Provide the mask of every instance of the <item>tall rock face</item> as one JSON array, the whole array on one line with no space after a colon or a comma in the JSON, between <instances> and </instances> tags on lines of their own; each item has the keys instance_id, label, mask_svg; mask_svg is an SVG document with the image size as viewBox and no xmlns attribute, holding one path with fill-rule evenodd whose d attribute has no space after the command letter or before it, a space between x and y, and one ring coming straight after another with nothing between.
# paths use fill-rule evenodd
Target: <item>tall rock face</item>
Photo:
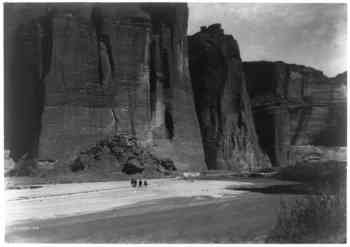
<instances>
[{"instance_id":1,"label":"tall rock face","mask_svg":"<svg viewBox=\"0 0 350 247\"><path fill-rule=\"evenodd\" d=\"M5 54L5 77L4 90L5 106L4 110L5 138L5 148L11 150L11 155L14 159L18 159L25 153L32 157L37 155L41 122L40 118L43 108L43 99L44 95L43 84L43 80L49 69L48 63L51 55L49 51L51 44L49 35L51 26L51 22L45 5L39 4L33 9L31 4L19 3L5 4L4 9L4 21L5 27L4 32Z\"/></svg>"},{"instance_id":2,"label":"tall rock face","mask_svg":"<svg viewBox=\"0 0 350 247\"><path fill-rule=\"evenodd\" d=\"M151 50L152 54L151 59L151 76L150 81L151 91L151 125L154 143L153 148L157 151L159 156L168 155L174 160L178 168L182 170L198 170L207 169L204 158L204 154L201 135L198 121L196 113L189 71L189 67L187 45L187 32L188 10L186 4L165 3L159 4L154 3L142 6L152 17L152 37Z\"/></svg>"},{"instance_id":3,"label":"tall rock face","mask_svg":"<svg viewBox=\"0 0 350 247\"><path fill-rule=\"evenodd\" d=\"M189 77L186 38L188 11L186 4L127 4L117 3L105 4L88 3L84 4L41 4L39 12L37 4L7 4L8 13L28 13L23 17L12 20L12 15L7 15L6 19L11 25L7 41L7 57L16 59L6 59L6 85L14 95L12 88L26 87L31 90L22 92L25 96L20 108L29 115L23 117L23 122L34 121L33 127L14 127L8 138L10 144L19 128L25 132L36 127L35 136L27 138L29 143L19 150L16 143L11 146L20 153L29 152L40 159L66 161L73 159L76 154L108 136L118 133L127 133L136 136L142 144L165 156L172 158L179 169L186 170L197 170L206 169L198 121L196 116L191 85ZM17 34L22 37L18 43L11 45ZM21 61L18 49L22 49L26 58ZM10 104L8 113L12 115L13 109ZM13 122L15 117L9 116L9 122ZM37 101L36 105L28 107L31 103ZM9 68L21 66L17 70Z\"/></svg>"},{"instance_id":4,"label":"tall rock face","mask_svg":"<svg viewBox=\"0 0 350 247\"><path fill-rule=\"evenodd\" d=\"M312 156L316 147L322 147L322 151L327 147L337 147L346 146L346 73L341 74L334 78L328 78L321 72L308 67L280 62L245 62L244 69L247 80L248 90L251 100L255 123L261 147L268 153L272 163L276 166L280 166L293 165L301 160L295 158L300 156L300 149L304 152L302 156Z\"/></svg>"},{"instance_id":5,"label":"tall rock face","mask_svg":"<svg viewBox=\"0 0 350 247\"><path fill-rule=\"evenodd\" d=\"M106 92L112 90L104 90L100 84L99 77L99 50L97 36L91 19L92 11L92 6L87 5L83 7L72 5L67 5L53 8L51 20L52 24L52 42L50 66L49 71L44 80L45 90L45 102L42 117L42 127L40 135L39 150L39 159L67 160L91 143L96 142L103 135L113 134L115 121L111 109L112 100Z\"/></svg>"},{"instance_id":6,"label":"tall rock face","mask_svg":"<svg viewBox=\"0 0 350 247\"><path fill-rule=\"evenodd\" d=\"M196 109L199 121L202 135L206 161L209 169L227 169L241 171L267 167L270 165L269 159L264 155L259 146L252 117L250 102L246 89L246 84L238 44L231 35L225 35L219 24L215 24L208 27L202 27L201 31L189 37L189 47L190 69L193 90L195 98Z\"/></svg>"}]
</instances>

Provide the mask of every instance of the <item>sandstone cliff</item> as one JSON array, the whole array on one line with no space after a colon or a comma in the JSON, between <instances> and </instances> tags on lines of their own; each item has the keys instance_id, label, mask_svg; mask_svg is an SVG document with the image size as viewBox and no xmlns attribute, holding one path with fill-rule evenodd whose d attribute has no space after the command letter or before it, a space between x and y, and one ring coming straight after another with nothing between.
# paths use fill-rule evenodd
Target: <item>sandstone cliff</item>
<instances>
[{"instance_id":1,"label":"sandstone cliff","mask_svg":"<svg viewBox=\"0 0 350 247\"><path fill-rule=\"evenodd\" d=\"M346 73L329 79L321 72L307 67L279 62L249 62L242 64L238 44L231 35L225 35L219 24L203 27L201 32L186 38L188 11L186 4L170 3L110 3L14 4L5 4L5 148L11 150L11 156L16 160L23 156L53 163L65 163L73 161L85 150L89 150L102 140L121 134L136 137L140 145L162 159L173 159L178 170L228 169L241 171L267 167L272 163L277 166L290 165L316 156L323 160L339 155L344 161L344 149L339 147L346 146ZM324 157L317 153L328 153ZM187 45L189 39L189 51Z\"/></svg>"},{"instance_id":2,"label":"sandstone cliff","mask_svg":"<svg viewBox=\"0 0 350 247\"><path fill-rule=\"evenodd\" d=\"M251 112L250 100L246 91L246 86L238 44L231 35L225 35L219 24L215 24L208 27L202 27L201 31L189 37L189 46L190 68L192 84L194 93L197 113L201 129L206 160L209 169L227 169L240 171L268 167L270 164L266 155L264 155L259 147Z\"/></svg>"},{"instance_id":3,"label":"sandstone cliff","mask_svg":"<svg viewBox=\"0 0 350 247\"><path fill-rule=\"evenodd\" d=\"M206 168L204 158L198 122L195 111L188 69L187 46L186 38L188 11L186 4L100 4L88 3L84 4L7 4L6 9L6 85L11 93L6 102L7 106L6 143L17 156L27 153L44 160L59 160L63 162L73 159L78 153L106 137L119 133L132 134L140 140L141 145L152 147L156 153L172 158L179 169L200 170Z\"/></svg>"},{"instance_id":4,"label":"sandstone cliff","mask_svg":"<svg viewBox=\"0 0 350 247\"><path fill-rule=\"evenodd\" d=\"M11 156L18 160L25 152L35 156L37 151L39 133L41 120L40 118L43 106L43 97L44 93L43 84L43 78L48 70L49 53L43 53L41 47L50 47L50 37L46 36L44 30L50 29L50 25L46 13L46 7L40 3L35 9L29 4L12 4L10 5L5 5L4 17L5 25L4 34L5 47L4 51L5 59L5 84L4 82L5 114L4 120L5 128L5 145L7 149L11 150Z\"/></svg>"},{"instance_id":5,"label":"sandstone cliff","mask_svg":"<svg viewBox=\"0 0 350 247\"><path fill-rule=\"evenodd\" d=\"M325 147L346 146L346 72L334 78L327 78L322 72L308 67L280 62L245 62L244 69L246 75L248 91L251 99L257 133L259 137L260 145L268 154L273 164L277 166L281 166L292 165L300 161L296 158L301 156L299 154L303 149L303 157L314 155L316 146L323 146L322 151Z\"/></svg>"}]
</instances>

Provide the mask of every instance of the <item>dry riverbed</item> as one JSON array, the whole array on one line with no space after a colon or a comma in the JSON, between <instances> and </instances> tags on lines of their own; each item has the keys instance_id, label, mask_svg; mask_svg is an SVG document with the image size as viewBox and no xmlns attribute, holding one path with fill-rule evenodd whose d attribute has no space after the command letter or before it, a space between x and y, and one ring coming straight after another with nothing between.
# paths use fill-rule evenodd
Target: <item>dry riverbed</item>
<instances>
[{"instance_id":1,"label":"dry riverbed","mask_svg":"<svg viewBox=\"0 0 350 247\"><path fill-rule=\"evenodd\" d=\"M233 181L205 180L196 180L192 181L173 178L169 179L155 179L149 180L149 186L141 188L131 188L129 181L40 185L18 189L11 189L6 191L6 240L12 242L139 242L261 242L268 231L275 223L281 195L277 194L265 194L233 189L245 187L264 187L273 185L286 184L286 182L269 179L248 179ZM288 199L294 199L297 195L287 195Z\"/></svg>"}]
</instances>

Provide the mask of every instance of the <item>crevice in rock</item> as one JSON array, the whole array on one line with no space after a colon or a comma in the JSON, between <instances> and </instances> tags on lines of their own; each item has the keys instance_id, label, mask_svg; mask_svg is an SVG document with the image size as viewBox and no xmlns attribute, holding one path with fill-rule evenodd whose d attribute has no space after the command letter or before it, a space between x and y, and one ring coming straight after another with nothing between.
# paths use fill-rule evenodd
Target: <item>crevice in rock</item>
<instances>
[{"instance_id":1,"label":"crevice in rock","mask_svg":"<svg viewBox=\"0 0 350 247\"><path fill-rule=\"evenodd\" d=\"M118 133L118 128L119 120L117 114L113 108L111 109L113 117L115 124L115 133Z\"/></svg>"},{"instance_id":2,"label":"crevice in rock","mask_svg":"<svg viewBox=\"0 0 350 247\"><path fill-rule=\"evenodd\" d=\"M155 113L156 109L157 95L157 78L155 64L155 58L153 54L155 54L155 48L156 50L155 44L156 46L155 41L152 41L150 45L150 55L151 53L150 60L150 103L151 114L152 118Z\"/></svg>"},{"instance_id":3,"label":"crevice in rock","mask_svg":"<svg viewBox=\"0 0 350 247\"><path fill-rule=\"evenodd\" d=\"M169 64L169 60L167 51L164 50L162 53L162 57L163 71L164 75L163 86L165 90L170 88L170 75Z\"/></svg>"},{"instance_id":4,"label":"crevice in rock","mask_svg":"<svg viewBox=\"0 0 350 247\"><path fill-rule=\"evenodd\" d=\"M53 44L52 39L52 13L48 13L47 15L43 17L39 20L39 24L42 28L42 32L41 51L41 62L40 66L42 66L41 75L41 79L42 81L49 72L51 67L52 49Z\"/></svg>"},{"instance_id":5,"label":"crevice in rock","mask_svg":"<svg viewBox=\"0 0 350 247\"><path fill-rule=\"evenodd\" d=\"M99 39L98 43L99 55L99 80L103 87L104 86L108 86L109 83L111 79L111 75L113 71L113 69L112 62L113 62L110 50L109 40L108 37L103 38Z\"/></svg>"},{"instance_id":6,"label":"crevice in rock","mask_svg":"<svg viewBox=\"0 0 350 247\"><path fill-rule=\"evenodd\" d=\"M135 101L134 103L135 98L132 96L136 94L132 92L130 87L129 86L127 90L128 96L128 109L130 124L130 130L132 135L135 136L136 136L135 121L134 117Z\"/></svg>"},{"instance_id":7,"label":"crevice in rock","mask_svg":"<svg viewBox=\"0 0 350 247\"><path fill-rule=\"evenodd\" d=\"M257 133L260 146L261 147L263 151L267 153L270 159L273 166L277 166L276 161L276 156L274 148L275 144L275 134L274 117L272 113L267 112L263 111L258 111L260 112L255 112L253 115L256 125L255 125Z\"/></svg>"},{"instance_id":8,"label":"crevice in rock","mask_svg":"<svg viewBox=\"0 0 350 247\"><path fill-rule=\"evenodd\" d=\"M112 49L111 43L109 38L108 35L100 34L102 35L97 35L98 42L99 58L99 65L100 81L102 82L105 78L107 75L105 75L105 71L109 69L112 75L114 72L114 63L112 53L111 51ZM107 61L103 61L104 57L102 56L101 51L103 49L103 45L105 46L107 55L107 59L104 59ZM105 67L108 66L108 68Z\"/></svg>"},{"instance_id":9,"label":"crevice in rock","mask_svg":"<svg viewBox=\"0 0 350 247\"><path fill-rule=\"evenodd\" d=\"M110 39L108 35L103 33L102 30L102 22L103 22L99 8L93 8L92 14L91 16L91 20L96 32L97 44L97 48L99 52L99 69L98 67L99 75L99 80L102 85L102 83L105 75L104 74L105 69L104 66L109 65L109 67L111 71L111 76L113 76L115 68L112 53L112 45L110 41ZM102 47L101 48L101 43L106 46L106 51L108 59L108 64L104 65L103 61L103 57L102 57L100 52Z\"/></svg>"},{"instance_id":10,"label":"crevice in rock","mask_svg":"<svg viewBox=\"0 0 350 247\"><path fill-rule=\"evenodd\" d=\"M167 132L167 136L169 140L173 139L174 135L174 125L172 116L170 111L169 108L166 108L165 111L165 124Z\"/></svg>"}]
</instances>

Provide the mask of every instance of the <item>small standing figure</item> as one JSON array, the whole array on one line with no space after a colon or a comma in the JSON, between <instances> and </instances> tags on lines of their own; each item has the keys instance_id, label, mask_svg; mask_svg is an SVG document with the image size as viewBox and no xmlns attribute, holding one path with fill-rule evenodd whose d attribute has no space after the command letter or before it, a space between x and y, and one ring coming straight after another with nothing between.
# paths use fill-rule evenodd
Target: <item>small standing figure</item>
<instances>
[{"instance_id":1,"label":"small standing figure","mask_svg":"<svg viewBox=\"0 0 350 247\"><path fill-rule=\"evenodd\" d=\"M148 184L147 180L144 180L144 186L147 187L148 185Z\"/></svg>"},{"instance_id":2,"label":"small standing figure","mask_svg":"<svg viewBox=\"0 0 350 247\"><path fill-rule=\"evenodd\" d=\"M134 187L135 187L135 179L133 177L131 180L131 186Z\"/></svg>"},{"instance_id":3,"label":"small standing figure","mask_svg":"<svg viewBox=\"0 0 350 247\"><path fill-rule=\"evenodd\" d=\"M141 186L142 188L142 180L140 179L138 184L140 188Z\"/></svg>"}]
</instances>

